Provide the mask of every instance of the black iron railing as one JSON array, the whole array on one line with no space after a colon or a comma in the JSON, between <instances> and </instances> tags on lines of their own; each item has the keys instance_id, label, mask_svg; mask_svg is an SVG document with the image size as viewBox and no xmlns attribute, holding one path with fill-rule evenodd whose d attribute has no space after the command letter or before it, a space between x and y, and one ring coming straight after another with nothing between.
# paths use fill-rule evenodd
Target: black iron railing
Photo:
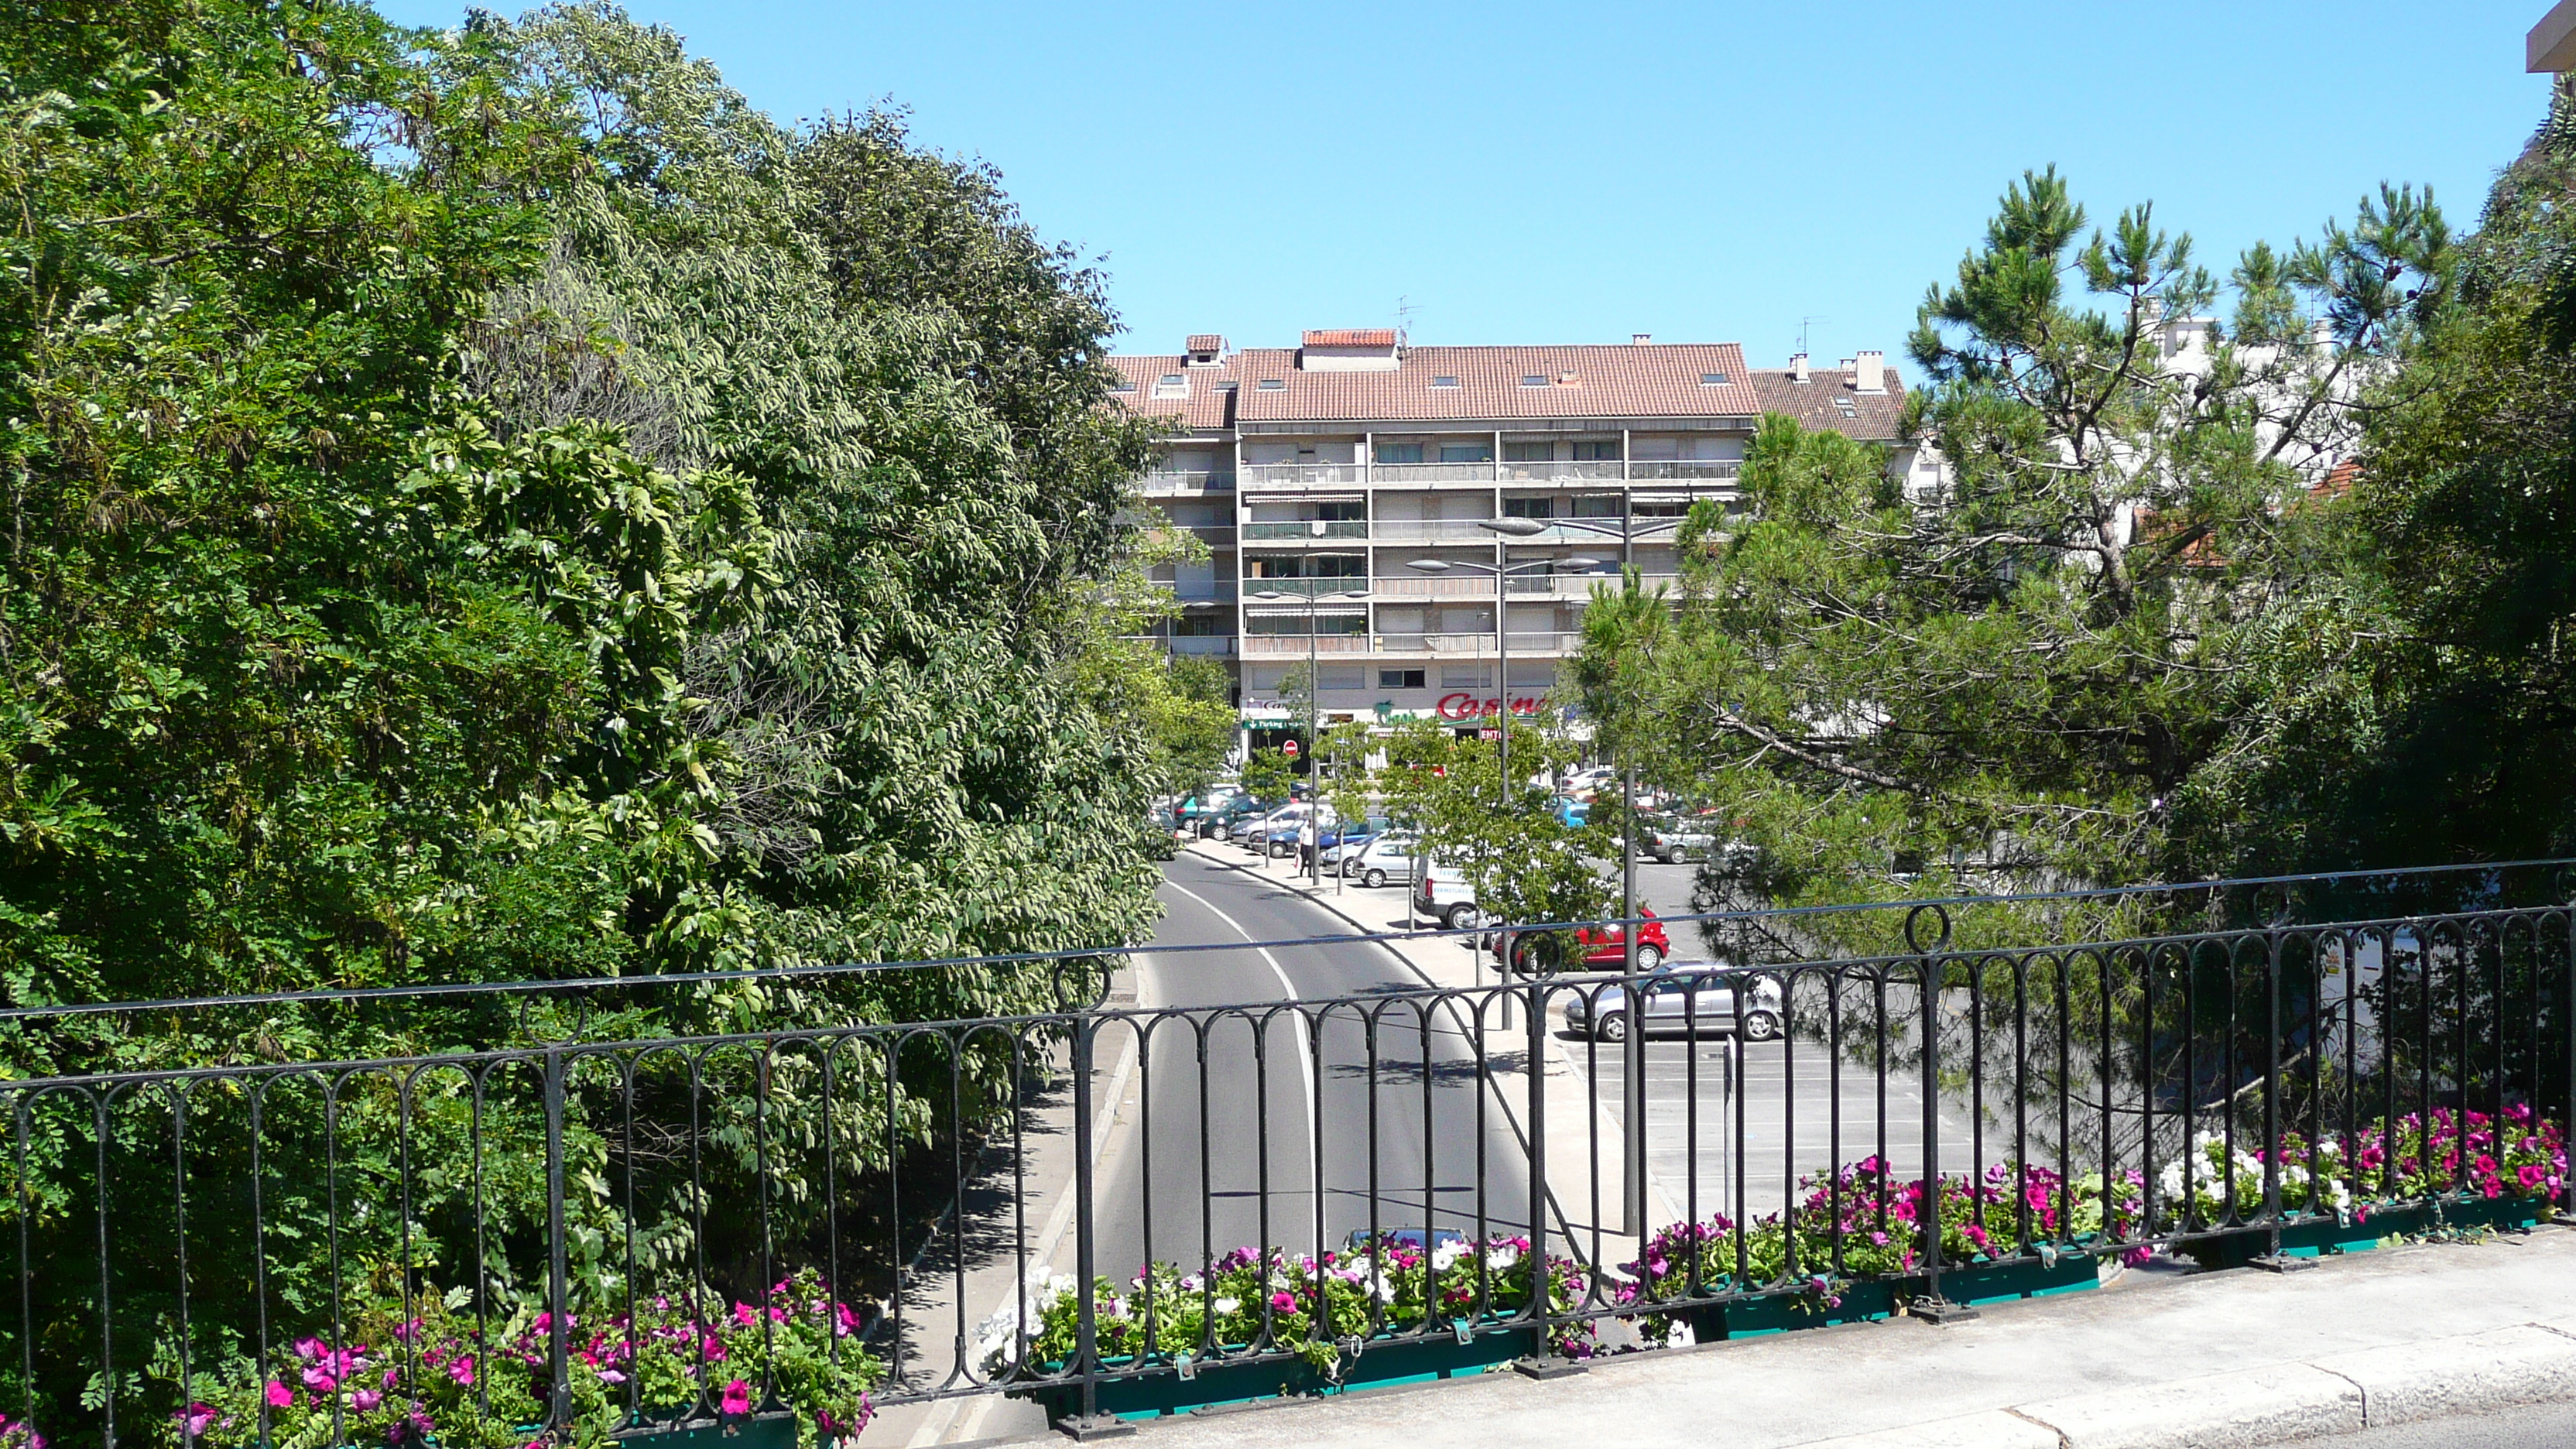
<instances>
[{"instance_id":1,"label":"black iron railing","mask_svg":"<svg viewBox=\"0 0 2576 1449\"><path fill-rule=\"evenodd\" d=\"M1520 1357L1533 1371L1781 1314L1830 1315L1897 1301L1935 1317L1980 1294L2073 1282L2099 1262L2177 1246L2278 1259L2318 1233L2463 1221L2518 1223L2574 1204L2561 1135L2576 1093L2576 924L2560 862L2523 866L1666 918L1701 933L1709 958L1637 976L1561 974L1463 985L1396 968L1372 992L1218 1004L1140 1004L1128 951L818 970L13 1009L0 1015L18 1290L0 1311L0 1434L74 1444L483 1443L803 1422L838 1440L886 1404L1006 1390L1044 1397L1068 1421L1186 1397L1211 1374L1280 1386ZM959 1021L856 1021L835 991L884 971L981 973L1038 1009ZM1482 935L1327 939L1349 953ZM1181 965L1213 948L1153 948Z\"/></svg>"}]
</instances>

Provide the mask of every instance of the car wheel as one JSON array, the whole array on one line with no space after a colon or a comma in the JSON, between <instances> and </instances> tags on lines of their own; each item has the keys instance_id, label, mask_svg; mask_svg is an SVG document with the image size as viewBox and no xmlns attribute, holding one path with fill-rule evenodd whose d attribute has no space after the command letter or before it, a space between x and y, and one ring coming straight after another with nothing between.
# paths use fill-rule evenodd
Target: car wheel
<instances>
[{"instance_id":1,"label":"car wheel","mask_svg":"<svg viewBox=\"0 0 2576 1449\"><path fill-rule=\"evenodd\" d=\"M1457 903L1448 908L1443 917L1445 926L1451 930L1464 930L1478 923L1478 912L1471 903Z\"/></svg>"},{"instance_id":2,"label":"car wheel","mask_svg":"<svg viewBox=\"0 0 2576 1449\"><path fill-rule=\"evenodd\" d=\"M1623 1042L1628 1034L1628 1022L1624 1012L1609 1012L1595 1018L1592 1033L1596 1040L1614 1043Z\"/></svg>"},{"instance_id":3,"label":"car wheel","mask_svg":"<svg viewBox=\"0 0 2576 1449\"><path fill-rule=\"evenodd\" d=\"M1365 885L1371 888L1381 888L1388 882L1385 872L1381 869L1372 868L1366 871L1362 878Z\"/></svg>"},{"instance_id":4,"label":"car wheel","mask_svg":"<svg viewBox=\"0 0 2576 1449\"><path fill-rule=\"evenodd\" d=\"M1778 1015L1765 1011L1756 1011L1746 1016L1743 1021L1741 1034L1750 1041L1767 1042L1779 1036L1781 1031L1781 1023Z\"/></svg>"},{"instance_id":5,"label":"car wheel","mask_svg":"<svg viewBox=\"0 0 2576 1449\"><path fill-rule=\"evenodd\" d=\"M1637 969L1641 972L1652 971L1658 967L1664 958L1663 950L1650 943L1641 943L1636 952Z\"/></svg>"},{"instance_id":6,"label":"car wheel","mask_svg":"<svg viewBox=\"0 0 2576 1449\"><path fill-rule=\"evenodd\" d=\"M1682 859L1682 852L1679 846L1667 846L1660 856L1665 864L1679 864Z\"/></svg>"}]
</instances>

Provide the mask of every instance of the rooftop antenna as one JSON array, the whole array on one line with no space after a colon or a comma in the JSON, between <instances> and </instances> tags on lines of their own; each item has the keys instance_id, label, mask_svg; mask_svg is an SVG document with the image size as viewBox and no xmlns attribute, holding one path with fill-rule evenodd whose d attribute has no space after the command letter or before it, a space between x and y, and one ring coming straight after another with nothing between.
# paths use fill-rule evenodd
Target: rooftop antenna
<instances>
[{"instance_id":1,"label":"rooftop antenna","mask_svg":"<svg viewBox=\"0 0 2576 1449\"><path fill-rule=\"evenodd\" d=\"M1409 326L1411 317L1417 309L1410 303L1408 296L1399 295L1396 308L1398 323L1397 331L1399 352L1409 347Z\"/></svg>"},{"instance_id":2,"label":"rooftop antenna","mask_svg":"<svg viewBox=\"0 0 2576 1449\"><path fill-rule=\"evenodd\" d=\"M1811 355L1809 344L1809 324L1817 320L1831 320L1821 316L1802 316L1798 351L1800 355Z\"/></svg>"}]
</instances>

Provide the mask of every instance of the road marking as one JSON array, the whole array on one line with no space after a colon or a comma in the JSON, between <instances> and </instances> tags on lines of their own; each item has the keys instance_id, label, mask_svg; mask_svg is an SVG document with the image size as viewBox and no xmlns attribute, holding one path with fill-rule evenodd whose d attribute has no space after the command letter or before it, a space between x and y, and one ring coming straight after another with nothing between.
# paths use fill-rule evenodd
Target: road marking
<instances>
[{"instance_id":1,"label":"road marking","mask_svg":"<svg viewBox=\"0 0 2576 1449\"><path fill-rule=\"evenodd\" d=\"M1198 903L1249 942L1274 973L1292 1004L1299 1000L1299 992L1281 964L1268 948L1257 944L1259 939L1228 914L1194 891L1166 876L1166 883ZM1319 1142L1318 1110L1313 1077L1316 1069L1316 1053L1311 1025L1301 1011L1293 1014L1298 1024L1301 1048L1307 1059L1307 1069L1298 1073L1306 1119L1309 1144Z\"/></svg>"}]
</instances>

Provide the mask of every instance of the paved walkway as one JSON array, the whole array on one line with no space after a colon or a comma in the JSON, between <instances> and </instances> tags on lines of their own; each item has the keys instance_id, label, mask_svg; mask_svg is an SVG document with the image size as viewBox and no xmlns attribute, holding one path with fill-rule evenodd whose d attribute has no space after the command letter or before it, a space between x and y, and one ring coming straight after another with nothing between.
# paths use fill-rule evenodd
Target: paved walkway
<instances>
[{"instance_id":1,"label":"paved walkway","mask_svg":"<svg viewBox=\"0 0 2576 1449\"><path fill-rule=\"evenodd\" d=\"M1938 1327L1908 1318L1615 1357L1578 1377L1537 1382L1507 1372L1438 1384L1147 1423L1132 1441L1144 1449L1213 1445L1318 1449L1405 1444L1411 1449L1556 1449L1611 1437L1621 1445L1687 1445L1718 1449L1901 1445L1927 1449L2182 1449L2264 1444L2576 1397L2576 1229L2544 1228L2523 1239L2398 1246L2324 1260L2315 1270L2275 1276L2251 1268L2207 1275L2149 1269L2120 1275L2102 1290L1987 1308L1977 1320Z\"/></svg>"}]
</instances>

